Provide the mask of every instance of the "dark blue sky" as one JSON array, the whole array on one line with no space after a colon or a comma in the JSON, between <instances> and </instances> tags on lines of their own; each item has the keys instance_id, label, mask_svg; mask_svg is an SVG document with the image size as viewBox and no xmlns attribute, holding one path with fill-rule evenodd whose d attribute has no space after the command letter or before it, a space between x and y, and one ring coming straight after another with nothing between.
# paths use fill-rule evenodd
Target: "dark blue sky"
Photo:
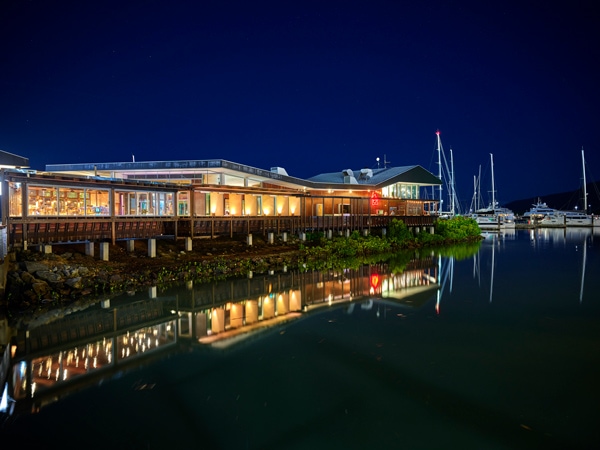
<instances>
[{"instance_id":1,"label":"dark blue sky","mask_svg":"<svg viewBox=\"0 0 600 450\"><path fill-rule=\"evenodd\" d=\"M600 119L599 77L596 68L600 59L598 16L592 2L563 2L559 8L544 2L473 2L439 1L421 2L383 1L155 1L84 1L6 0L0 8L0 149L30 158L32 168L42 170L50 163L131 161L153 160L222 158L265 169L281 165L290 175L306 178L322 172L377 167L376 157L385 157L395 166L419 164L437 174L436 129L440 129L446 155L452 147L457 189L461 200L468 204L473 194L473 178L482 166L482 192L491 189L490 152L493 156L497 198L501 203L574 189L581 186L581 147L588 162L588 181L600 178L600 157L595 136Z\"/></svg>"}]
</instances>

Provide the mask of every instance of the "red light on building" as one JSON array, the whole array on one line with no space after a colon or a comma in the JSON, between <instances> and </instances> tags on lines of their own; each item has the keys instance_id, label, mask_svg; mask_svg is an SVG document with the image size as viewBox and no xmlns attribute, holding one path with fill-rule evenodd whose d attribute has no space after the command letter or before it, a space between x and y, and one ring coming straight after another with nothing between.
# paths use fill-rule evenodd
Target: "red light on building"
<instances>
[{"instance_id":1,"label":"red light on building","mask_svg":"<svg viewBox=\"0 0 600 450\"><path fill-rule=\"evenodd\" d=\"M371 193L371 204L372 206L376 206L379 205L379 198L380 198L377 192L376 193L375 191Z\"/></svg>"},{"instance_id":2,"label":"red light on building","mask_svg":"<svg viewBox=\"0 0 600 450\"><path fill-rule=\"evenodd\" d=\"M380 278L378 274L372 274L370 277L370 282L371 286L373 289L377 289L379 286L380 282Z\"/></svg>"}]
</instances>

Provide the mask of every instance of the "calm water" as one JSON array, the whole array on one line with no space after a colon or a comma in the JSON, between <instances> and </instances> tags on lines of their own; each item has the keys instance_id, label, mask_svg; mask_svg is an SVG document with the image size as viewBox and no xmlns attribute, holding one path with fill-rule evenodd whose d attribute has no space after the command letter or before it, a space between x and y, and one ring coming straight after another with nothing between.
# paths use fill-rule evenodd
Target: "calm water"
<instances>
[{"instance_id":1,"label":"calm water","mask_svg":"<svg viewBox=\"0 0 600 450\"><path fill-rule=\"evenodd\" d=\"M427 289L415 296L362 299L322 306L249 339L230 346L183 345L127 370L118 372L46 406L37 413L10 418L0 431L2 438L43 448L140 448L279 449L386 448L433 449L598 448L600 410L600 230L571 230L518 231L511 235L486 237L476 255L463 258L434 258L439 289ZM325 289L327 283L317 281L316 287ZM376 292L384 292L375 282Z\"/></svg>"}]
</instances>

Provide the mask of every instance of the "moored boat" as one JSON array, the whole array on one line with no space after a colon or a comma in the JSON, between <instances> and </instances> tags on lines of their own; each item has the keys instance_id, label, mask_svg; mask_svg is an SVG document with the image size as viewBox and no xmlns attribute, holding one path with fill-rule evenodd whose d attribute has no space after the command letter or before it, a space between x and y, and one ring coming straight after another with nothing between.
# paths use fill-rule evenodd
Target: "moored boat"
<instances>
[{"instance_id":1,"label":"moored boat","mask_svg":"<svg viewBox=\"0 0 600 450\"><path fill-rule=\"evenodd\" d=\"M564 214L565 226L593 226L593 216L582 212L572 211L565 211Z\"/></svg>"},{"instance_id":2,"label":"moored boat","mask_svg":"<svg viewBox=\"0 0 600 450\"><path fill-rule=\"evenodd\" d=\"M478 224L481 230L490 231L488 230L515 229L515 216L512 210L504 207L500 207L495 199L494 171L493 168L493 155L490 154L492 181L492 203L486 208L477 209L471 216Z\"/></svg>"},{"instance_id":3,"label":"moored boat","mask_svg":"<svg viewBox=\"0 0 600 450\"><path fill-rule=\"evenodd\" d=\"M542 227L565 227L565 217L564 213L560 211L556 211L555 213L546 215L542 218L533 222Z\"/></svg>"},{"instance_id":4,"label":"moored boat","mask_svg":"<svg viewBox=\"0 0 600 450\"><path fill-rule=\"evenodd\" d=\"M529 221L538 221L542 219L547 216L553 216L557 215L559 211L555 209L548 206L546 202L541 202L541 198L540 200L539 197L537 203L533 204L529 210L523 214L523 218Z\"/></svg>"},{"instance_id":5,"label":"moored boat","mask_svg":"<svg viewBox=\"0 0 600 450\"><path fill-rule=\"evenodd\" d=\"M496 207L489 207L475 211L471 216L478 224L482 230L506 229L515 228L515 217L513 212L509 208L499 207L496 203Z\"/></svg>"}]
</instances>

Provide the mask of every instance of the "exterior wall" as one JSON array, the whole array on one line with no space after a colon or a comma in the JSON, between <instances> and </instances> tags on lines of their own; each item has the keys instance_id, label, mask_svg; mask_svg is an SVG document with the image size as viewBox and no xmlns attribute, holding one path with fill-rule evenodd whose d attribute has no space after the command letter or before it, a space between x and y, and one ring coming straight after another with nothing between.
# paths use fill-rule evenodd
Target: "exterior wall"
<instances>
[{"instance_id":1,"label":"exterior wall","mask_svg":"<svg viewBox=\"0 0 600 450\"><path fill-rule=\"evenodd\" d=\"M210 197L207 198L207 193L200 191L194 191L193 198L194 196L194 210L193 212L194 216L206 216L211 214L208 209L210 201Z\"/></svg>"},{"instance_id":2,"label":"exterior wall","mask_svg":"<svg viewBox=\"0 0 600 450\"><path fill-rule=\"evenodd\" d=\"M245 207L244 215L249 216L254 216L258 215L258 196L251 194L245 194L244 199L244 209Z\"/></svg>"}]
</instances>

